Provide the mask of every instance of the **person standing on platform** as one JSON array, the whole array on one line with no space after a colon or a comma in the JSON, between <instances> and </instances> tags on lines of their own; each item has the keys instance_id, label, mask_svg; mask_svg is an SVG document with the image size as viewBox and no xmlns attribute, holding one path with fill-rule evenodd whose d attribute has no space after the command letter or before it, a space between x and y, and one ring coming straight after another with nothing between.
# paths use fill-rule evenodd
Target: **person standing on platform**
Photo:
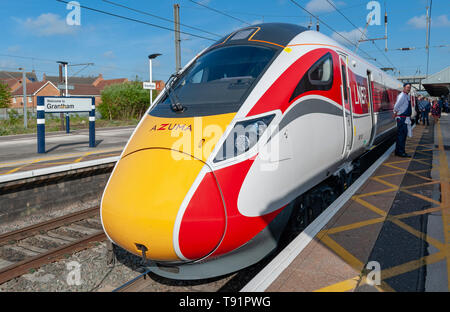
<instances>
[{"instance_id":1,"label":"person standing on platform","mask_svg":"<svg viewBox=\"0 0 450 312\"><path fill-rule=\"evenodd\" d=\"M438 122L441 115L440 105L439 104L437 100L433 100L433 103L431 107L431 113L434 119L435 123L437 123Z\"/></svg>"},{"instance_id":2,"label":"person standing on platform","mask_svg":"<svg viewBox=\"0 0 450 312\"><path fill-rule=\"evenodd\" d=\"M395 155L401 157L410 157L410 155L406 154L405 147L406 142L406 138L408 134L408 128L411 124L410 118L412 114L412 110L411 101L409 94L411 90L411 84L406 82L403 86L403 90L397 97L397 99L393 109L394 113L394 117L397 122L397 139L396 144Z\"/></svg>"},{"instance_id":3,"label":"person standing on platform","mask_svg":"<svg viewBox=\"0 0 450 312\"><path fill-rule=\"evenodd\" d=\"M415 121L416 126L420 121L422 116L420 108L420 101L421 101L423 97L419 95L419 96L416 101L415 107L414 107L416 112Z\"/></svg>"},{"instance_id":4,"label":"person standing on platform","mask_svg":"<svg viewBox=\"0 0 450 312\"><path fill-rule=\"evenodd\" d=\"M421 97L421 99L419 102L419 108L421 113L423 125L425 125L425 120L427 124L428 127L429 125L429 117L428 117L430 110L430 106L429 102L426 97Z\"/></svg>"}]
</instances>

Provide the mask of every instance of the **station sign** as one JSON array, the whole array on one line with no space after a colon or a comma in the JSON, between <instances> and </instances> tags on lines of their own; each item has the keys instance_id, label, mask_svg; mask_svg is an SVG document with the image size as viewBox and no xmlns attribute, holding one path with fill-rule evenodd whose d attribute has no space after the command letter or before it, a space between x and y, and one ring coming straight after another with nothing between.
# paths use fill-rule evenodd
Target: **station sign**
<instances>
[{"instance_id":1,"label":"station sign","mask_svg":"<svg viewBox=\"0 0 450 312\"><path fill-rule=\"evenodd\" d=\"M63 90L65 90L66 86L65 88L65 84L59 84L57 85L58 89ZM74 85L68 85L67 88L69 90L74 90Z\"/></svg>"},{"instance_id":2,"label":"station sign","mask_svg":"<svg viewBox=\"0 0 450 312\"><path fill-rule=\"evenodd\" d=\"M60 97L45 97L44 102L45 113L70 112L84 112L92 110L92 97L86 98L82 98Z\"/></svg>"},{"instance_id":3,"label":"station sign","mask_svg":"<svg viewBox=\"0 0 450 312\"><path fill-rule=\"evenodd\" d=\"M143 88L146 89L155 90L156 88L156 83L152 82L143 82Z\"/></svg>"}]
</instances>

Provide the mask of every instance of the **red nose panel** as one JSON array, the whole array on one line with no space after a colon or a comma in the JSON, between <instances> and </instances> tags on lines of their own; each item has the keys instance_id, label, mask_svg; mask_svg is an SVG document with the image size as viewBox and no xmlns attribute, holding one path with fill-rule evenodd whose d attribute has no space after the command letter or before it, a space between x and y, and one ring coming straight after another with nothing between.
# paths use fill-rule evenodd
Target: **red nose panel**
<instances>
[{"instance_id":1,"label":"red nose panel","mask_svg":"<svg viewBox=\"0 0 450 312\"><path fill-rule=\"evenodd\" d=\"M213 174L210 172L207 173L197 189L189 203L182 220L179 235L179 243L182 254L187 258L193 260L201 258L205 256L216 248L220 241L225 230L225 210L220 192Z\"/></svg>"}]
</instances>

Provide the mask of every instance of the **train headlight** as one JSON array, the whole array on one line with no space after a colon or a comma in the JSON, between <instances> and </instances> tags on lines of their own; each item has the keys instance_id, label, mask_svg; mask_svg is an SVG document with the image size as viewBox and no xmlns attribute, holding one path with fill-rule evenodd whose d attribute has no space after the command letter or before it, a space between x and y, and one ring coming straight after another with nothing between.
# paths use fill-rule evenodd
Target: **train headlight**
<instances>
[{"instance_id":1,"label":"train headlight","mask_svg":"<svg viewBox=\"0 0 450 312\"><path fill-rule=\"evenodd\" d=\"M237 122L220 149L213 162L218 162L238 156L250 150L258 141L265 132L275 115L270 115L259 118Z\"/></svg>"}]
</instances>

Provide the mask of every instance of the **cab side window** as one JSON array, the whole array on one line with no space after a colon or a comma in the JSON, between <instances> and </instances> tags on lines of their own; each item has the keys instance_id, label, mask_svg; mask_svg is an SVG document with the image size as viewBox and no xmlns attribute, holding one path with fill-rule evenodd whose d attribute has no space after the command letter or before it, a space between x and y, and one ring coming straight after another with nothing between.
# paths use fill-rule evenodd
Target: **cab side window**
<instances>
[{"instance_id":1,"label":"cab side window","mask_svg":"<svg viewBox=\"0 0 450 312\"><path fill-rule=\"evenodd\" d=\"M290 99L290 102L296 98L301 94L309 91L316 90L326 91L332 88L333 82L333 64L332 57L331 53L327 53L322 57L306 72L295 89Z\"/></svg>"}]
</instances>

